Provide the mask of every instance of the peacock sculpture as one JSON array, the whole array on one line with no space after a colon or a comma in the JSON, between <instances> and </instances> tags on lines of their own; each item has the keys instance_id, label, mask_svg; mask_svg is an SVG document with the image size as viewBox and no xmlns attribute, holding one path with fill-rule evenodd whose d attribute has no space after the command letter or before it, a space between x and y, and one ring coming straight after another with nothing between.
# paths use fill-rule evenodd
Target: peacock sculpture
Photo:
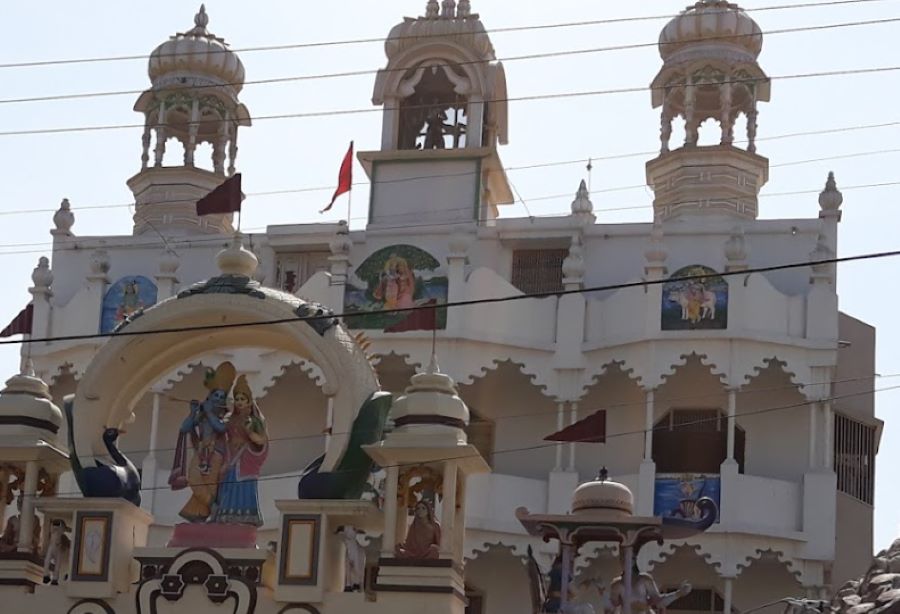
<instances>
[{"instance_id":1,"label":"peacock sculpture","mask_svg":"<svg viewBox=\"0 0 900 614\"><path fill-rule=\"evenodd\" d=\"M73 397L69 396L64 401L64 410L67 422L71 466L81 492L86 497L123 498L137 506L141 504L141 478L135 466L117 447L117 441L121 431L117 428L109 427L104 430L102 438L109 454L115 464L110 465L95 459L96 467L83 467L77 454L74 437Z\"/></svg>"}]
</instances>

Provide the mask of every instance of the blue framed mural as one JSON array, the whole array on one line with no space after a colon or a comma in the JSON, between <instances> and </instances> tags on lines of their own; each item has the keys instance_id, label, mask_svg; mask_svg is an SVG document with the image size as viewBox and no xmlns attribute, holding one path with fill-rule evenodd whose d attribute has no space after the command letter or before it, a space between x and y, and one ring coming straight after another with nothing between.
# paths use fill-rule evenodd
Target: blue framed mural
<instances>
[{"instance_id":1,"label":"blue framed mural","mask_svg":"<svg viewBox=\"0 0 900 614\"><path fill-rule=\"evenodd\" d=\"M724 278L714 270L702 265L691 265L680 269L671 276L670 281L664 282L661 303L661 330L727 329L729 287ZM688 276L692 279L682 279Z\"/></svg>"},{"instance_id":2,"label":"blue framed mural","mask_svg":"<svg viewBox=\"0 0 900 614\"><path fill-rule=\"evenodd\" d=\"M428 328L444 329L446 325L446 309L434 309L433 324L423 326L423 311L416 311L387 314L370 314L354 316L354 313L446 304L448 294L448 277L438 273L440 262L426 251L411 245L400 244L383 248L372 253L356 270L346 289L344 309L346 323L350 328L383 330L390 332Z\"/></svg>"},{"instance_id":3,"label":"blue framed mural","mask_svg":"<svg viewBox=\"0 0 900 614\"><path fill-rule=\"evenodd\" d=\"M691 474L657 474L655 483L654 502L654 516L681 518L689 520L699 520L702 514L695 503L702 497L708 497L712 499L720 510L721 478L717 475ZM720 522L717 515L716 522Z\"/></svg>"},{"instance_id":4,"label":"blue framed mural","mask_svg":"<svg viewBox=\"0 0 900 614\"><path fill-rule=\"evenodd\" d=\"M157 301L157 286L153 281L146 277L138 275L123 277L110 286L103 300L100 321L100 333L110 333L128 316L140 310L154 305Z\"/></svg>"}]
</instances>

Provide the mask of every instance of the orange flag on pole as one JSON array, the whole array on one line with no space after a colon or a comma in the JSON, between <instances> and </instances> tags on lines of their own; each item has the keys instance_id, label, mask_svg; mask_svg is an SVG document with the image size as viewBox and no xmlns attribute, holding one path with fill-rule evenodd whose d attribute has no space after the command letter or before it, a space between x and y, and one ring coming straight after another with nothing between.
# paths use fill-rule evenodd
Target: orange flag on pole
<instances>
[{"instance_id":1,"label":"orange flag on pole","mask_svg":"<svg viewBox=\"0 0 900 614\"><path fill-rule=\"evenodd\" d=\"M352 186L352 163L354 142L351 141L349 148L342 162L339 173L338 185L330 202L320 213L324 213L331 209L336 199L341 195L350 191Z\"/></svg>"}]
</instances>

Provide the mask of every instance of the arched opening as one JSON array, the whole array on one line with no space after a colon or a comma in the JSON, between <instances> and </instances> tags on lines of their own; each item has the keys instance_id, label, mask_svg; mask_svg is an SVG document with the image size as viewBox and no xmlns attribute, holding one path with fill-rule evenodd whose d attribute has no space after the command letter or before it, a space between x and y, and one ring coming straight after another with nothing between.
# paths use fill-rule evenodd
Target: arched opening
<instances>
[{"instance_id":1,"label":"arched opening","mask_svg":"<svg viewBox=\"0 0 900 614\"><path fill-rule=\"evenodd\" d=\"M653 437L653 459L658 473L719 473L720 467L727 457L727 417L720 409L673 409L655 423ZM746 437L744 429L735 424L735 459L738 463L740 473L744 473L744 464Z\"/></svg>"},{"instance_id":2,"label":"arched opening","mask_svg":"<svg viewBox=\"0 0 900 614\"><path fill-rule=\"evenodd\" d=\"M465 79L461 70L451 64L422 66L408 72L407 80L418 81L414 87L414 93L400 102L399 149L452 149L466 147L467 115L467 98L456 93L454 81Z\"/></svg>"}]
</instances>

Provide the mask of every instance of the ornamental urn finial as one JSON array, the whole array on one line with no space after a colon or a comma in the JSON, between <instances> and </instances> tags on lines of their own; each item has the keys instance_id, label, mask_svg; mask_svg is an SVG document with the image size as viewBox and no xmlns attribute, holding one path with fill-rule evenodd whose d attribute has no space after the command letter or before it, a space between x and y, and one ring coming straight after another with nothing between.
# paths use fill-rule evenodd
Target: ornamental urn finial
<instances>
[{"instance_id":1,"label":"ornamental urn finial","mask_svg":"<svg viewBox=\"0 0 900 614\"><path fill-rule=\"evenodd\" d=\"M330 252L335 256L348 256L352 248L353 244L349 234L349 229L346 221L342 220L338 222L338 227L329 243Z\"/></svg>"},{"instance_id":2,"label":"ornamental urn finial","mask_svg":"<svg viewBox=\"0 0 900 614\"><path fill-rule=\"evenodd\" d=\"M55 227L50 234L58 235L71 236L71 229L74 224L75 219L71 207L69 200L67 198L63 198L58 209L53 216L53 220Z\"/></svg>"},{"instance_id":3,"label":"ornamental urn finial","mask_svg":"<svg viewBox=\"0 0 900 614\"><path fill-rule=\"evenodd\" d=\"M31 277L35 290L49 290L54 278L50 266L49 259L45 256L41 256L36 267L33 270Z\"/></svg>"},{"instance_id":4,"label":"ornamental urn finial","mask_svg":"<svg viewBox=\"0 0 900 614\"><path fill-rule=\"evenodd\" d=\"M590 199L590 193L587 187L585 180L581 180L579 187L576 194L575 198L571 204L571 212L573 216L582 220L588 223L593 223L596 219L593 210L593 205Z\"/></svg>"},{"instance_id":5,"label":"ornamental urn finial","mask_svg":"<svg viewBox=\"0 0 900 614\"><path fill-rule=\"evenodd\" d=\"M258 259L254 253L246 249L243 245L243 236L239 233L235 233L230 246L220 251L216 256L216 263L223 275L237 275L251 278L255 272L258 265Z\"/></svg>"},{"instance_id":6,"label":"ornamental urn finial","mask_svg":"<svg viewBox=\"0 0 900 614\"><path fill-rule=\"evenodd\" d=\"M441 17L445 19L453 19L456 14L456 0L442 0L442 10Z\"/></svg>"},{"instance_id":7,"label":"ornamental urn finial","mask_svg":"<svg viewBox=\"0 0 900 614\"><path fill-rule=\"evenodd\" d=\"M457 10L457 19L465 19L471 15L471 4L470 0L459 0Z\"/></svg>"},{"instance_id":8,"label":"ornamental urn finial","mask_svg":"<svg viewBox=\"0 0 900 614\"><path fill-rule=\"evenodd\" d=\"M429 19L435 19L439 17L439 12L440 10L438 0L428 0L426 7L425 17Z\"/></svg>"},{"instance_id":9,"label":"ornamental urn finial","mask_svg":"<svg viewBox=\"0 0 900 614\"><path fill-rule=\"evenodd\" d=\"M194 20L195 28L205 31L207 26L209 22L209 18L205 8L205 4L201 4L198 13L195 15Z\"/></svg>"},{"instance_id":10,"label":"ornamental urn finial","mask_svg":"<svg viewBox=\"0 0 900 614\"><path fill-rule=\"evenodd\" d=\"M829 172L825 187L819 196L818 202L822 211L827 211L831 212L839 210L843 202L843 196L837 187L834 172Z\"/></svg>"},{"instance_id":11,"label":"ornamental urn finial","mask_svg":"<svg viewBox=\"0 0 900 614\"><path fill-rule=\"evenodd\" d=\"M563 283L567 286L574 284L582 284L586 269L584 257L584 250L582 240L580 234L574 234L572 239L568 254L562 263Z\"/></svg>"}]
</instances>

